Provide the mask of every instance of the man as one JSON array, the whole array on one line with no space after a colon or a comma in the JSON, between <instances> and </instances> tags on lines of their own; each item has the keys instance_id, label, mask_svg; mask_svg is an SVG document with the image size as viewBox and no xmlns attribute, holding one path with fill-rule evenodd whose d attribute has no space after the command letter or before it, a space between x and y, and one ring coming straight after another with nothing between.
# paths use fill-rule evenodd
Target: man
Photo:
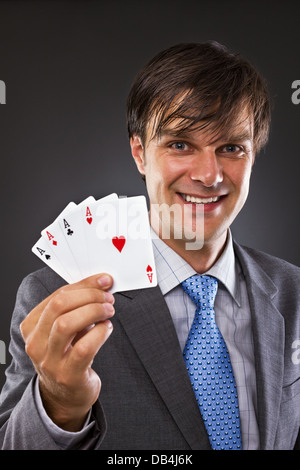
<instances>
[{"instance_id":1,"label":"man","mask_svg":"<svg viewBox=\"0 0 300 470\"><path fill-rule=\"evenodd\" d=\"M11 351L13 359L1 397L1 444L3 449L201 449L224 448L260 449L299 449L299 365L294 353L299 334L299 268L283 261L233 242L229 227L245 203L255 156L267 141L270 120L269 99L264 81L248 62L216 43L177 45L157 55L138 75L128 97L128 127L132 153L139 171L145 180L149 197L154 249L159 285L155 288L120 292L113 296L108 292L114 280L105 272L68 286L47 267L24 279L19 291L12 323ZM223 352L230 375L229 387L239 402L232 407L219 390L219 382L199 390L185 360L187 344L195 337L194 321L196 317L194 300L187 295L186 278L189 283L195 274L200 283L216 286L214 303L200 301L203 315L212 314L212 329L206 342L210 348L215 341ZM161 208L179 206L183 218L170 217L170 238L162 237L167 218ZM195 235L199 220L204 223L203 246L187 250L187 244ZM212 365L207 357L197 356L200 366L192 366L201 373ZM217 430L209 428L211 416L223 420ZM225 412L225 419L217 417L219 409ZM216 361L217 369L224 366Z\"/></svg>"}]
</instances>

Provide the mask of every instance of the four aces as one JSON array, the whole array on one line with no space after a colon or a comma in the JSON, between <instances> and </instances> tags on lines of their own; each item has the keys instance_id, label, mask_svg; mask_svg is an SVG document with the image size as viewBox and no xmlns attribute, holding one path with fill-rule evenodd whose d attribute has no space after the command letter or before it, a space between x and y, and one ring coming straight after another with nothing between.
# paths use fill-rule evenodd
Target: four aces
<instances>
[{"instance_id":1,"label":"four aces","mask_svg":"<svg viewBox=\"0 0 300 470\"><path fill-rule=\"evenodd\" d=\"M41 232L41 237L32 249L33 253L58 274L68 283L72 283L94 274L106 272L112 276L114 280L111 292L152 287L157 286L157 280L146 200L144 196L139 196L127 198L118 198L117 194L113 193L96 201L92 195L77 205L72 202L66 207L52 223Z\"/></svg>"}]
</instances>

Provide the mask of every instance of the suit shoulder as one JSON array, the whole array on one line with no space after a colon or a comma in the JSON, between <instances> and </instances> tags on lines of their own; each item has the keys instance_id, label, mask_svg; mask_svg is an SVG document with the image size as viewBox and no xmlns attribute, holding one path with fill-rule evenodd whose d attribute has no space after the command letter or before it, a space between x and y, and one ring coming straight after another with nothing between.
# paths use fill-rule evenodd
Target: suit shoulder
<instances>
[{"instance_id":1,"label":"suit shoulder","mask_svg":"<svg viewBox=\"0 0 300 470\"><path fill-rule=\"evenodd\" d=\"M268 275L271 279L282 279L280 280L289 279L289 280L293 279L298 282L300 281L300 268L297 266L285 260L275 256L259 250L245 246L235 244L236 248L239 255L241 253L253 262L260 266Z\"/></svg>"},{"instance_id":2,"label":"suit shoulder","mask_svg":"<svg viewBox=\"0 0 300 470\"><path fill-rule=\"evenodd\" d=\"M27 290L32 292L36 290L43 290L47 293L50 294L56 290L67 283L57 274L53 270L48 267L44 267L31 273L26 276L23 280L20 287L20 291Z\"/></svg>"},{"instance_id":3,"label":"suit shoulder","mask_svg":"<svg viewBox=\"0 0 300 470\"><path fill-rule=\"evenodd\" d=\"M32 309L46 298L53 292L66 283L64 280L48 267L46 267L30 273L24 278L18 289L16 299L15 305L12 317L12 330L19 332L19 324Z\"/></svg>"}]
</instances>

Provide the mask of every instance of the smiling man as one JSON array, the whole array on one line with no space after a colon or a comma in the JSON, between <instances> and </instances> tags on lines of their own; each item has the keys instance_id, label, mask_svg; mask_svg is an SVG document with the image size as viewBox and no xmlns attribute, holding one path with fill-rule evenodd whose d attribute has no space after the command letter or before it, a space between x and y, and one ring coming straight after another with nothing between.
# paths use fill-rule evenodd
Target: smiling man
<instances>
[{"instance_id":1,"label":"smiling man","mask_svg":"<svg viewBox=\"0 0 300 470\"><path fill-rule=\"evenodd\" d=\"M237 125L235 134L226 138L218 137L212 140L209 130L205 133L200 130L192 130L184 133L176 132L176 122L162 132L162 136L151 139L144 147L139 136L135 135L131 138L132 152L140 172L145 176L150 202L150 213L152 226L156 233L162 238L164 221L159 215L153 212L159 211L162 205L173 208L177 205L176 218L173 223L168 244L192 265L196 262L195 269L199 272L203 272L212 265L220 253L224 246L227 235L227 230L245 203L248 193L251 172L254 161L254 155L252 133L252 123L250 117L245 119ZM196 236L197 218L203 218L202 232L203 244L201 251L196 255L186 250L186 242ZM176 224L183 229L175 238ZM182 213L182 221L177 219ZM168 217L165 222L170 222ZM186 205L190 210L186 211Z\"/></svg>"},{"instance_id":2,"label":"smiling man","mask_svg":"<svg viewBox=\"0 0 300 470\"><path fill-rule=\"evenodd\" d=\"M100 274L68 286L48 267L28 276L21 285L12 322L11 352L13 359L1 397L1 443L3 449L182 449L299 449L299 361L293 359L300 336L299 325L300 297L299 293L300 271L298 267L258 251L241 246L233 240L230 226L242 208L247 198L255 156L267 142L270 122L269 97L265 83L253 66L218 43L209 42L204 44L179 44L159 53L138 74L129 94L127 106L128 128L133 158L147 186L158 284L155 288L118 292L113 296L107 292L113 281L110 276Z\"/></svg>"},{"instance_id":3,"label":"smiling man","mask_svg":"<svg viewBox=\"0 0 300 470\"><path fill-rule=\"evenodd\" d=\"M132 151L140 173L145 177L152 210L151 219L154 230L162 237L161 225L165 222L152 211L165 203L169 208L178 203L184 215L184 206L188 205L194 221L185 221L195 235L196 217L204 217L204 248L196 255L205 263L204 270L214 262L224 246L228 228L245 203L248 193L251 171L256 154L267 141L270 117L269 100L265 83L247 62L226 52L225 48L216 44L197 45L184 43L156 56L137 78L128 99L128 125ZM184 231L177 237L173 237L168 243L184 257L188 256L185 243ZM212 258L207 259L207 250L212 249ZM190 254L190 259L195 259L194 254Z\"/></svg>"}]
</instances>

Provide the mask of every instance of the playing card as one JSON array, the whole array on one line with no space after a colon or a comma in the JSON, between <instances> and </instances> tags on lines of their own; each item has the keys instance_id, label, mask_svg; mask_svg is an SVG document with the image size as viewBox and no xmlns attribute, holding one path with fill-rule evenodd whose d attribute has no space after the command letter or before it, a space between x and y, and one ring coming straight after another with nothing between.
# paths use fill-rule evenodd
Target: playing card
<instances>
[{"instance_id":1,"label":"playing card","mask_svg":"<svg viewBox=\"0 0 300 470\"><path fill-rule=\"evenodd\" d=\"M88 255L88 250L84 230L84 225L93 225L93 211L92 213L89 207L101 204L102 202L118 198L117 194L113 193L97 201L93 198L88 198L78 205L78 207L65 216L59 218L59 225L75 261L80 270L81 275L81 279L89 276L91 272Z\"/></svg>"},{"instance_id":2,"label":"playing card","mask_svg":"<svg viewBox=\"0 0 300 470\"><path fill-rule=\"evenodd\" d=\"M74 202L70 202L62 212L58 216L53 223L41 232L42 236L32 248L33 253L37 255L42 261L50 267L69 283L78 281L83 278L78 271L78 267L74 265L74 261L70 256L70 251L67 245L64 245L64 238L60 228L58 226L59 220L65 217L86 202L93 202L96 200L91 196L77 206Z\"/></svg>"},{"instance_id":3,"label":"playing card","mask_svg":"<svg viewBox=\"0 0 300 470\"><path fill-rule=\"evenodd\" d=\"M34 246L32 250L37 256L69 283L76 282L88 276L99 273L106 272L112 275L114 282L111 292L157 286L157 280L146 200L144 196L118 198L117 194L113 193L97 201L91 196L77 205L73 202L68 205L51 224L42 231L42 236Z\"/></svg>"},{"instance_id":4,"label":"playing card","mask_svg":"<svg viewBox=\"0 0 300 470\"><path fill-rule=\"evenodd\" d=\"M42 236L32 248L32 252L37 256L47 265L52 269L59 275L68 283L72 283L72 279L69 274L53 253L46 240Z\"/></svg>"},{"instance_id":5,"label":"playing card","mask_svg":"<svg viewBox=\"0 0 300 470\"><path fill-rule=\"evenodd\" d=\"M74 203L70 203L59 215L54 222L44 229L41 233L42 237L44 238L48 247L59 261L61 265L63 265L68 274L73 283L79 281L82 277L80 269L76 262L65 238L59 222L70 214L71 212L76 210L80 205L78 206ZM95 200L93 197L89 197L89 203Z\"/></svg>"},{"instance_id":6,"label":"playing card","mask_svg":"<svg viewBox=\"0 0 300 470\"><path fill-rule=\"evenodd\" d=\"M154 287L157 282L147 206L145 196L114 199L104 201L100 204L94 203L89 206L89 213L85 212L84 208L80 209L83 222L88 218L93 219L84 224L84 234L86 242L89 269L90 275L103 272L109 273L115 279L111 292L149 287Z\"/></svg>"}]
</instances>

